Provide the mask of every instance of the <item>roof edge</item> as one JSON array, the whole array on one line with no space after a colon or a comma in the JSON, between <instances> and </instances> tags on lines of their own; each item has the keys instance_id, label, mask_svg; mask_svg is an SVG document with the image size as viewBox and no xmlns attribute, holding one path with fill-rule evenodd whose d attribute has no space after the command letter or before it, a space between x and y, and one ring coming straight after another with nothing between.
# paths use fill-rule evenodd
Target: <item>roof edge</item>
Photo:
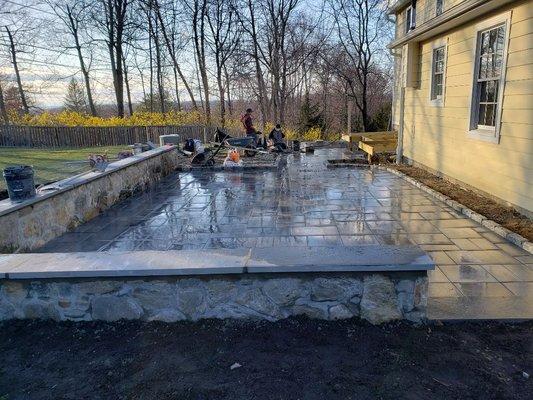
<instances>
[{"instance_id":1,"label":"roof edge","mask_svg":"<svg viewBox=\"0 0 533 400\"><path fill-rule=\"evenodd\" d=\"M411 3L411 0L396 0L389 8L388 6L387 12L390 16L390 14L395 14L400 10L406 6L410 3Z\"/></svg>"}]
</instances>

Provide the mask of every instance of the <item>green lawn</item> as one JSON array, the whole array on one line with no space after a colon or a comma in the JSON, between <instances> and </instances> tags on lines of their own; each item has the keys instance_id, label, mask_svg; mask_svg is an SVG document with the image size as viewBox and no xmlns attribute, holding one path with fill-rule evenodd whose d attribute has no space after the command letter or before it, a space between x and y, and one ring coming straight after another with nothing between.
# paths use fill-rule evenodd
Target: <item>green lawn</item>
<instances>
[{"instance_id":1,"label":"green lawn","mask_svg":"<svg viewBox=\"0 0 533 400\"><path fill-rule=\"evenodd\" d=\"M0 171L10 165L33 165L35 173L35 180L37 184L47 183L66 178L89 169L89 164L85 163L67 164L71 161L80 161L87 160L88 155L94 153L101 154L107 149L109 158L115 158L118 152L127 148L127 146L109 146L107 147L50 149L16 148L0 148ZM0 189L5 189L5 182L2 176L0 179Z\"/></svg>"}]
</instances>

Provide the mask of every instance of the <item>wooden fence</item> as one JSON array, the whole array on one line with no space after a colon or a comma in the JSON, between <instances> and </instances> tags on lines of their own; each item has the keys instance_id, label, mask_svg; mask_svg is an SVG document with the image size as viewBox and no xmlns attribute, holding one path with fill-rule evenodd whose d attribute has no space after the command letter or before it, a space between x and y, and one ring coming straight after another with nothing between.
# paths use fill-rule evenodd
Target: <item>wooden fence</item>
<instances>
[{"instance_id":1,"label":"wooden fence","mask_svg":"<svg viewBox=\"0 0 533 400\"><path fill-rule=\"evenodd\" d=\"M217 128L197 125L179 126L144 126L122 127L64 127L30 126L0 125L0 147L25 147L52 148L71 147L75 148L104 146L125 145L142 142L151 141L159 145L159 135L179 134L182 140L189 138L199 139L203 142L212 140ZM233 136L239 136L238 133L232 132Z\"/></svg>"}]
</instances>

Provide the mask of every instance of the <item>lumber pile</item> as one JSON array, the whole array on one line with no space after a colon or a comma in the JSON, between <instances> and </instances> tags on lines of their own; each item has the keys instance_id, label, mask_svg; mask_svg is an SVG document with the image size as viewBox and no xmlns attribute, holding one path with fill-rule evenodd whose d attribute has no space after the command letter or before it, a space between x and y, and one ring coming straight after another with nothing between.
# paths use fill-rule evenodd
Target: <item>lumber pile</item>
<instances>
[{"instance_id":1,"label":"lumber pile","mask_svg":"<svg viewBox=\"0 0 533 400\"><path fill-rule=\"evenodd\" d=\"M383 153L395 153L396 151L398 137L396 131L387 131L383 132L360 133L361 137L358 143L358 148L367 154L368 162L371 163L373 157Z\"/></svg>"}]
</instances>

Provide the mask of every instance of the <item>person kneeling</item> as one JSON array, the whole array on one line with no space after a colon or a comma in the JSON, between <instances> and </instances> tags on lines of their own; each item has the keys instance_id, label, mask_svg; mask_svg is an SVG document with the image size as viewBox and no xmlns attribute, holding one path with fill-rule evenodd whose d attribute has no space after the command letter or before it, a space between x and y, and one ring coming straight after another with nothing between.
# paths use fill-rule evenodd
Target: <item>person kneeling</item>
<instances>
[{"instance_id":1,"label":"person kneeling","mask_svg":"<svg viewBox=\"0 0 533 400\"><path fill-rule=\"evenodd\" d=\"M281 129L281 125L277 124L274 129L270 132L269 137L269 138L273 143L274 151L282 151L288 148L284 140L285 136Z\"/></svg>"}]
</instances>

